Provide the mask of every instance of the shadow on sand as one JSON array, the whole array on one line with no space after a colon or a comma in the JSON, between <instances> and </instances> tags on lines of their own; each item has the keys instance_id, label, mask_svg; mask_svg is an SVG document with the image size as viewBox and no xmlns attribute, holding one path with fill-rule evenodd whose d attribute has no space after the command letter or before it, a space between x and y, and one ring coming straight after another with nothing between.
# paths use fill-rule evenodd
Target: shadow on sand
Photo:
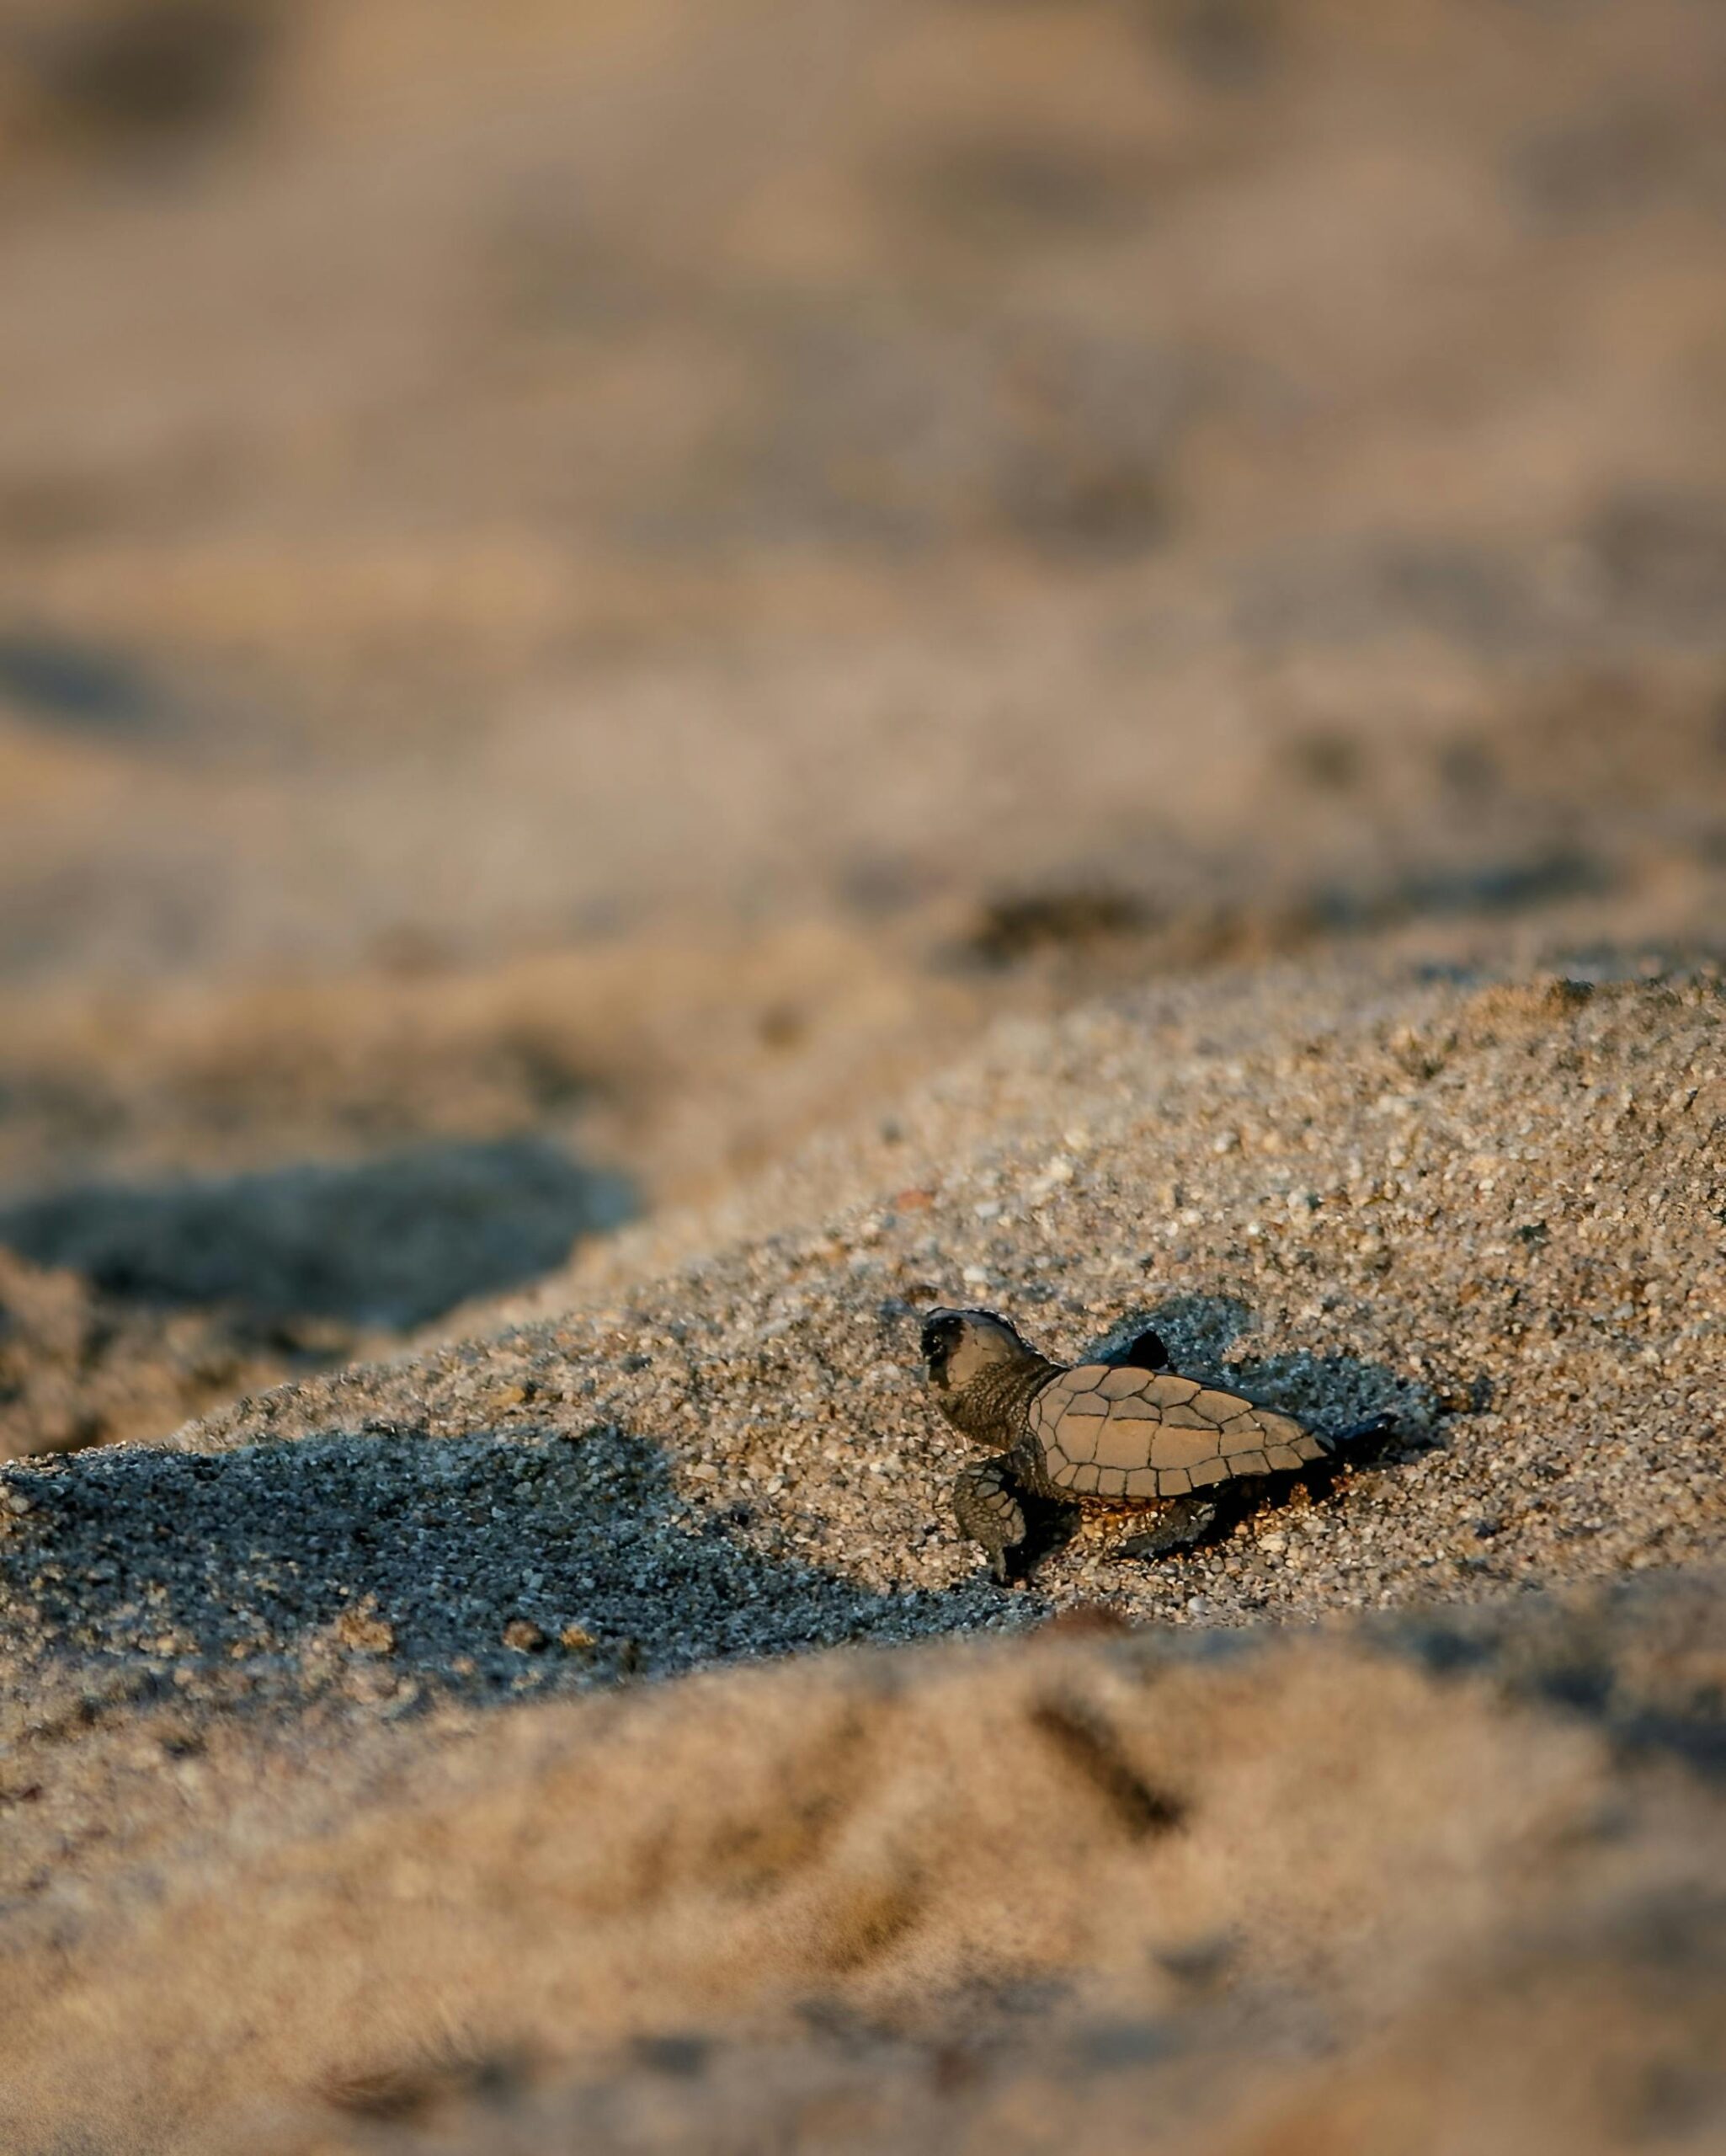
<instances>
[{"instance_id":1,"label":"shadow on sand","mask_svg":"<svg viewBox=\"0 0 1726 2156\"><path fill-rule=\"evenodd\" d=\"M1260 1404L1288 1412L1319 1431L1335 1432L1384 1416L1392 1419L1393 1432L1374 1444L1371 1456L1429 1445L1442 1411L1431 1388L1379 1364L1346 1355L1287 1353L1258 1358L1224 1360L1233 1342L1257 1329L1252 1309L1236 1297L1195 1294L1175 1297L1125 1315L1086 1351L1097 1359L1111 1360L1148 1328L1160 1335L1172 1365L1184 1374L1241 1393Z\"/></svg>"},{"instance_id":2,"label":"shadow on sand","mask_svg":"<svg viewBox=\"0 0 1726 2156\"><path fill-rule=\"evenodd\" d=\"M316 1317L399 1329L429 1321L466 1299L510 1290L561 1265L578 1236L615 1226L635 1210L631 1191L621 1176L586 1169L545 1141L525 1138L491 1143L425 1145L354 1164L307 1164L221 1180L183 1180L152 1186L93 1185L47 1195L0 1210L0 1241L36 1263L73 1267L109 1296L160 1305L224 1306L260 1322Z\"/></svg>"},{"instance_id":3,"label":"shadow on sand","mask_svg":"<svg viewBox=\"0 0 1726 2156\"><path fill-rule=\"evenodd\" d=\"M514 1694L861 1640L891 1641L1032 1619L981 1581L947 1592L876 1592L745 1538L740 1521L685 1502L659 1446L608 1425L572 1437L540 1433L434 1440L415 1430L333 1434L208 1456L117 1448L31 1471L29 1534L0 1542L0 1622L32 1621L80 1660L181 1671L189 1663L263 1700L301 1694L362 1669L379 1691Z\"/></svg>"}]
</instances>

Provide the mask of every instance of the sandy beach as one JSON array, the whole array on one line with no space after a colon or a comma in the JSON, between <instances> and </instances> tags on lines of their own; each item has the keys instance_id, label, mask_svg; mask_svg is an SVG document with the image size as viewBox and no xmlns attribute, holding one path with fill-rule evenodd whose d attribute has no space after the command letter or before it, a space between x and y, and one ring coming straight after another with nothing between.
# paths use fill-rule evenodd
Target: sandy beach
<instances>
[{"instance_id":1,"label":"sandy beach","mask_svg":"<svg viewBox=\"0 0 1726 2156\"><path fill-rule=\"evenodd\" d=\"M1726 326L1721 316L1726 29L1707 6L1318 0L733 0L555 6L0 4L0 2143L24 2156L1164 2150L1185 2156L1531 2156L1726 2146ZM1125 1561L1098 1516L1005 1592L951 1517L964 1449L923 1387L917 1334L933 1305L994 1307L1062 1362L1106 1353L1153 1324L1180 1369L1333 1430L1382 1414L1383 1433L1174 1558Z\"/></svg>"}]
</instances>

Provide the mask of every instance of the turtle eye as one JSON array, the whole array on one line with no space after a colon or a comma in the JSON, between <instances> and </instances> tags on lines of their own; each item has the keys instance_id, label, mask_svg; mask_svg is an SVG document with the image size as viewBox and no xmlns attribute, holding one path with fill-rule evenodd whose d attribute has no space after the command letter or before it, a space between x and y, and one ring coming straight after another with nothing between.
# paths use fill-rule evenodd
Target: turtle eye
<instances>
[{"instance_id":1,"label":"turtle eye","mask_svg":"<svg viewBox=\"0 0 1726 2156\"><path fill-rule=\"evenodd\" d=\"M932 1319L926 1321L922 1329L920 1345L924 1359L932 1364L943 1361L950 1350L955 1330L951 1319Z\"/></svg>"}]
</instances>

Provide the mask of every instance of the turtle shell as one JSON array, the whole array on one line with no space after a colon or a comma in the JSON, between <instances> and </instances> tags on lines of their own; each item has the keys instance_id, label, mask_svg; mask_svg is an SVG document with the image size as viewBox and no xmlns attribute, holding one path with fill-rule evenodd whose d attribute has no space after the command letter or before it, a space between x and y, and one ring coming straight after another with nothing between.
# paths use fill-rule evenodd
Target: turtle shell
<instances>
[{"instance_id":1,"label":"turtle shell","mask_svg":"<svg viewBox=\"0 0 1726 2156\"><path fill-rule=\"evenodd\" d=\"M1028 1435L1042 1455L1048 1482L1078 1497L1127 1503L1182 1496L1232 1479L1297 1469L1330 1455L1331 1443L1291 1417L1166 1370L1153 1372L1113 1364L1085 1364L1063 1372L1035 1396L1028 1417Z\"/></svg>"}]
</instances>

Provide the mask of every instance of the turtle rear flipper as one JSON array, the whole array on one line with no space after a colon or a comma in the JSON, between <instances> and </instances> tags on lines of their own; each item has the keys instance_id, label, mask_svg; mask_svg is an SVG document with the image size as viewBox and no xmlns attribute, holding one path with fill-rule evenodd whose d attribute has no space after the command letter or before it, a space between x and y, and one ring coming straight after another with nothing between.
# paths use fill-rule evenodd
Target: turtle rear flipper
<instances>
[{"instance_id":1,"label":"turtle rear flipper","mask_svg":"<svg viewBox=\"0 0 1726 2156\"><path fill-rule=\"evenodd\" d=\"M1329 1444L1339 1449L1395 1435L1398 1430L1398 1419L1392 1412L1383 1411L1329 1434Z\"/></svg>"},{"instance_id":2,"label":"turtle rear flipper","mask_svg":"<svg viewBox=\"0 0 1726 2156\"><path fill-rule=\"evenodd\" d=\"M1111 1556L1155 1560L1190 1548L1199 1543L1217 1523L1220 1508L1216 1502L1189 1497L1169 1502L1149 1528L1129 1534L1116 1543L1110 1553Z\"/></svg>"}]
</instances>

